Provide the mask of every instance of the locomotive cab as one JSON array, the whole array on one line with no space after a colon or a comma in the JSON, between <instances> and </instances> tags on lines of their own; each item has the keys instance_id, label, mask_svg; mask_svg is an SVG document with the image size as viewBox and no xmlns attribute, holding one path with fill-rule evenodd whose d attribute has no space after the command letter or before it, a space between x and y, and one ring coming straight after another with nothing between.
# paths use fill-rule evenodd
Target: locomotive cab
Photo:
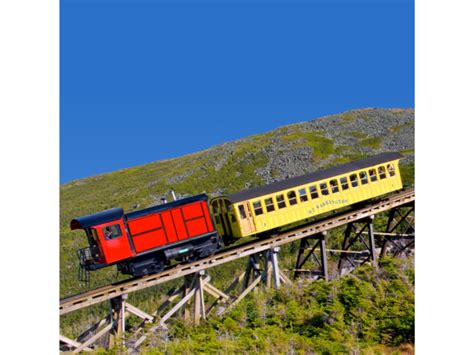
<instances>
[{"instance_id":1,"label":"locomotive cab","mask_svg":"<svg viewBox=\"0 0 474 355\"><path fill-rule=\"evenodd\" d=\"M78 256L81 267L87 270L95 270L109 265L121 260L127 259L135 254L131 247L126 229L123 220L123 209L119 208L115 208L109 210L77 218L71 221L71 230L80 229L84 230L88 240L89 246L85 248L78 250Z\"/></svg>"}]
</instances>

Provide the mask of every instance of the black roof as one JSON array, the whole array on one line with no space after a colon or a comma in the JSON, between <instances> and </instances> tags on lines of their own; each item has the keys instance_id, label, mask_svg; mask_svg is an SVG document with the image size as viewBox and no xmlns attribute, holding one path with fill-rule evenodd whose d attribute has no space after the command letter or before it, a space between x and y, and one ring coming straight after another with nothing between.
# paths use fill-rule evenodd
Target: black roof
<instances>
[{"instance_id":1,"label":"black roof","mask_svg":"<svg viewBox=\"0 0 474 355\"><path fill-rule=\"evenodd\" d=\"M112 209L104 210L104 211L88 215L82 216L72 220L70 224L71 230L88 228L89 227L115 220L119 219L123 216L124 212L122 208L114 208Z\"/></svg>"},{"instance_id":2,"label":"black roof","mask_svg":"<svg viewBox=\"0 0 474 355\"><path fill-rule=\"evenodd\" d=\"M88 228L97 225L120 219L124 216L124 212L122 208L113 208L100 212L76 218L72 220L70 226L71 230ZM206 194L200 194L163 204L132 212L125 214L126 219L131 219L140 217L163 210L166 210L178 206L198 201L207 201L208 198Z\"/></svg>"},{"instance_id":3,"label":"black roof","mask_svg":"<svg viewBox=\"0 0 474 355\"><path fill-rule=\"evenodd\" d=\"M394 152L390 152L388 153L383 153L367 158L351 162L337 166L315 172L296 177L281 181L276 182L260 187L245 190L225 196L227 198L232 202L235 203L285 190L294 187L307 184L316 181L347 173L355 170L359 170L386 162L396 160L402 158L401 154Z\"/></svg>"},{"instance_id":4,"label":"black roof","mask_svg":"<svg viewBox=\"0 0 474 355\"><path fill-rule=\"evenodd\" d=\"M131 219L147 215L151 213L155 213L160 211L170 209L182 205L198 201L207 201L208 198L206 194L200 194L198 195L192 196L163 204L154 206L141 210L131 212L126 214L126 219Z\"/></svg>"}]
</instances>

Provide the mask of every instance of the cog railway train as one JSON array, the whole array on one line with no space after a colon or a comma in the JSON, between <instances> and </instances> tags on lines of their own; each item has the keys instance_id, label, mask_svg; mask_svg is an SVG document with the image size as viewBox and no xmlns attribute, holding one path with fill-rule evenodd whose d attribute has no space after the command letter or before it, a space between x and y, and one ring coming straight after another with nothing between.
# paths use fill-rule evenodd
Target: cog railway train
<instances>
[{"instance_id":1,"label":"cog railway train","mask_svg":"<svg viewBox=\"0 0 474 355\"><path fill-rule=\"evenodd\" d=\"M214 198L209 201L206 195L202 194L147 208L142 210L125 213L122 208L116 208L73 219L70 224L71 230L84 229L89 243L89 247L80 249L78 253L81 269L88 271L95 270L112 265L117 265L119 272L136 276L141 276L161 271L174 260L181 262L192 261L212 255L225 245L229 245L239 238L253 235L264 237L284 226L334 210L378 197L403 188L399 168L399 161L402 156L398 153L383 153L378 155L274 183L268 185Z\"/></svg>"}]
</instances>

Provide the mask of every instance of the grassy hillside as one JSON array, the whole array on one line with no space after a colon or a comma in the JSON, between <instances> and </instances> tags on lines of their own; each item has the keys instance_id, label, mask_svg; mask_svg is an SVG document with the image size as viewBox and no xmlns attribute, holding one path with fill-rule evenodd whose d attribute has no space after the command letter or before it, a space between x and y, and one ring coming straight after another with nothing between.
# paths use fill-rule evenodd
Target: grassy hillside
<instances>
[{"instance_id":1,"label":"grassy hillside","mask_svg":"<svg viewBox=\"0 0 474 355\"><path fill-rule=\"evenodd\" d=\"M352 111L278 128L274 130L217 146L183 157L161 161L70 182L61 186L60 191L61 204L60 229L60 297L85 291L85 287L77 282L77 263L76 250L87 245L85 236L81 232L69 230L69 223L72 218L114 207L121 207L128 211L139 209L159 203L161 197L166 196L170 199L169 190L174 187L179 197L204 192L211 196L238 191L242 189L261 185L374 154L385 151L399 151L404 155L402 172L406 184L413 184L414 152L414 111L410 109L366 109ZM64 333L75 333L99 314L103 314L108 305L104 304L62 317L61 322ZM162 288L158 287L131 296L131 302L147 309L152 307L153 302L161 297ZM93 273L90 287L94 288L123 278L114 268L107 268ZM236 268L235 264L219 267L219 278L227 279ZM245 262L239 259L236 264Z\"/></svg>"}]
</instances>

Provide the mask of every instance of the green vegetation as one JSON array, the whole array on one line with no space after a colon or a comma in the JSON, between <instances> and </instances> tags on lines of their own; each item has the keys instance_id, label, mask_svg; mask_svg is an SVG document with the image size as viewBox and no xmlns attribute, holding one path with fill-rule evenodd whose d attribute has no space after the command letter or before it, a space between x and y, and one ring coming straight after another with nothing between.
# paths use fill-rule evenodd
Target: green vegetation
<instances>
[{"instance_id":1,"label":"green vegetation","mask_svg":"<svg viewBox=\"0 0 474 355\"><path fill-rule=\"evenodd\" d=\"M415 167L414 163L410 163L408 164L401 164L400 167L400 171L402 178L402 179L404 186L414 186L415 184Z\"/></svg>"},{"instance_id":2,"label":"green vegetation","mask_svg":"<svg viewBox=\"0 0 474 355\"><path fill-rule=\"evenodd\" d=\"M191 326L177 319L170 324L167 336L156 335L148 338L142 351L149 354L178 353L182 354L207 353L255 353L259 354L282 353L385 353L397 350L412 352L414 340L414 277L413 260L405 260L386 258L381 261L379 269L375 270L367 264L359 268L352 274L339 280L312 282L283 287L279 290L258 289L252 293L233 309L220 316L213 315L201 326Z\"/></svg>"},{"instance_id":3,"label":"green vegetation","mask_svg":"<svg viewBox=\"0 0 474 355\"><path fill-rule=\"evenodd\" d=\"M287 143L292 142L294 147L311 147L313 151L313 160L316 161L326 158L334 152L334 144L332 140L321 135L311 132L297 131L282 137L281 138L282 141Z\"/></svg>"},{"instance_id":4,"label":"green vegetation","mask_svg":"<svg viewBox=\"0 0 474 355\"><path fill-rule=\"evenodd\" d=\"M360 146L375 149L379 149L381 146L381 139L377 137L370 137L372 138L368 138L360 140L358 143Z\"/></svg>"},{"instance_id":5,"label":"green vegetation","mask_svg":"<svg viewBox=\"0 0 474 355\"><path fill-rule=\"evenodd\" d=\"M341 119L342 120L347 122L350 121L354 120L354 118L355 118L353 114L349 112L345 112L347 113L344 113L339 116Z\"/></svg>"},{"instance_id":6,"label":"green vegetation","mask_svg":"<svg viewBox=\"0 0 474 355\"><path fill-rule=\"evenodd\" d=\"M368 137L367 136L367 134L363 132L357 131L350 131L352 132L348 132L348 135L352 136L352 137L360 139Z\"/></svg>"},{"instance_id":7,"label":"green vegetation","mask_svg":"<svg viewBox=\"0 0 474 355\"><path fill-rule=\"evenodd\" d=\"M414 125L414 121L403 124L397 125L396 125L390 128L390 132L393 133L397 133L401 131L403 129L408 128L413 129Z\"/></svg>"}]
</instances>

